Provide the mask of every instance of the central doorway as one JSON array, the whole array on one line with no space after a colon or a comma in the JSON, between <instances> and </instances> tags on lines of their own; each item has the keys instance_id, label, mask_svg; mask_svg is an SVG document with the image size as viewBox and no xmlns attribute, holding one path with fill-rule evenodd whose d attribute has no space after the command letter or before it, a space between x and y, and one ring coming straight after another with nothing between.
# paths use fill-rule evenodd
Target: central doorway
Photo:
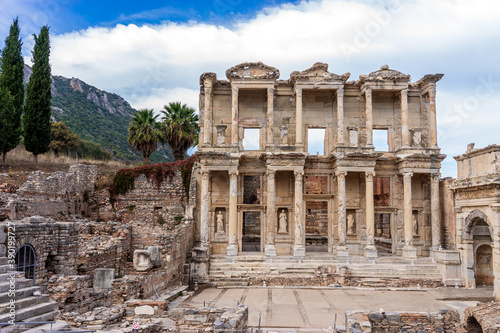
<instances>
[{"instance_id":1,"label":"central doorway","mask_svg":"<svg viewBox=\"0 0 500 333\"><path fill-rule=\"evenodd\" d=\"M257 211L244 211L243 213L242 248L242 252L261 252L261 212Z\"/></svg>"},{"instance_id":2,"label":"central doorway","mask_svg":"<svg viewBox=\"0 0 500 333\"><path fill-rule=\"evenodd\" d=\"M493 270L492 249L490 245L485 244L478 247L476 251L475 261L476 265L475 266L476 270L475 273L476 283L478 286L483 285L493 286L494 277Z\"/></svg>"},{"instance_id":3,"label":"central doorway","mask_svg":"<svg viewBox=\"0 0 500 333\"><path fill-rule=\"evenodd\" d=\"M320 253L328 252L328 201L307 201L306 204L305 224L306 228L306 252Z\"/></svg>"}]
</instances>

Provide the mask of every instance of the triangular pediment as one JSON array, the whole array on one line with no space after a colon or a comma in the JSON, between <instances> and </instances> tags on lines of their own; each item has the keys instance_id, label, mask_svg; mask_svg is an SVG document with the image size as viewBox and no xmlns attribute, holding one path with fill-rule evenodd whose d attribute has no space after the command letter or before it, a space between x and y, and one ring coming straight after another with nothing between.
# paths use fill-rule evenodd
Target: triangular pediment
<instances>
[{"instance_id":1,"label":"triangular pediment","mask_svg":"<svg viewBox=\"0 0 500 333\"><path fill-rule=\"evenodd\" d=\"M226 76L229 80L233 79L246 80L274 80L278 79L280 75L279 70L271 66L269 66L261 62L246 62L232 67L226 70Z\"/></svg>"},{"instance_id":2,"label":"triangular pediment","mask_svg":"<svg viewBox=\"0 0 500 333\"><path fill-rule=\"evenodd\" d=\"M311 67L305 70L301 71L295 71L291 73L290 78L291 81L306 81L319 82L323 81L327 82L336 81L341 81L345 82L349 77L351 73L347 73L340 75L335 74L328 71L328 64L319 62L317 62Z\"/></svg>"}]
</instances>

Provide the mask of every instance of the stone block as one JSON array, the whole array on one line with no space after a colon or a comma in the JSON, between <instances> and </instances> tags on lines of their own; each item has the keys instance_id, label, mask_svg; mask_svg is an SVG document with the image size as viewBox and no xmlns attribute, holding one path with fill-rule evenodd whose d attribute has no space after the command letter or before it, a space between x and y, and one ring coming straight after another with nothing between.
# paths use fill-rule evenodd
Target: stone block
<instances>
[{"instance_id":1,"label":"stone block","mask_svg":"<svg viewBox=\"0 0 500 333\"><path fill-rule=\"evenodd\" d=\"M151 254L149 251L145 250L135 250L133 256L133 265L135 270L138 271L147 271L154 267L153 263L151 259Z\"/></svg>"},{"instance_id":2,"label":"stone block","mask_svg":"<svg viewBox=\"0 0 500 333\"><path fill-rule=\"evenodd\" d=\"M188 321L192 321L201 322L203 323L207 321L207 317L204 315L194 314L196 315L186 315L185 318Z\"/></svg>"},{"instance_id":3,"label":"stone block","mask_svg":"<svg viewBox=\"0 0 500 333\"><path fill-rule=\"evenodd\" d=\"M94 280L93 285L94 289L111 289L112 287L112 282L114 278L115 274L115 269L105 268L99 268L94 271Z\"/></svg>"},{"instance_id":4,"label":"stone block","mask_svg":"<svg viewBox=\"0 0 500 333\"><path fill-rule=\"evenodd\" d=\"M142 305L144 306L139 306L134 309L135 316L136 315L154 315L155 313L154 309L152 306L146 305Z\"/></svg>"},{"instance_id":5,"label":"stone block","mask_svg":"<svg viewBox=\"0 0 500 333\"><path fill-rule=\"evenodd\" d=\"M161 247L159 246L150 246L145 249L149 252L150 252L150 257L152 264L156 267L158 267L162 266Z\"/></svg>"}]
</instances>

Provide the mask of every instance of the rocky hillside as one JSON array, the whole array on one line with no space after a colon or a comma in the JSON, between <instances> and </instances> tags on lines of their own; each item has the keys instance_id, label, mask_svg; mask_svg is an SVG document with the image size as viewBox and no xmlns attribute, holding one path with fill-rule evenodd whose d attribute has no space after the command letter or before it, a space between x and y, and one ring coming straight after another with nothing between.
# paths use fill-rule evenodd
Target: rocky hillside
<instances>
[{"instance_id":1,"label":"rocky hillside","mask_svg":"<svg viewBox=\"0 0 500 333\"><path fill-rule=\"evenodd\" d=\"M133 114L137 112L128 102L118 95L100 90L76 78L68 78L61 76L53 76L52 93L52 116L54 121L62 121L83 139L88 140L100 145L104 149L112 153L117 159L142 160L142 156L127 145L127 129ZM173 161L173 156L169 147L157 150L151 158L151 162ZM32 69L26 65L24 79L27 84Z\"/></svg>"}]
</instances>

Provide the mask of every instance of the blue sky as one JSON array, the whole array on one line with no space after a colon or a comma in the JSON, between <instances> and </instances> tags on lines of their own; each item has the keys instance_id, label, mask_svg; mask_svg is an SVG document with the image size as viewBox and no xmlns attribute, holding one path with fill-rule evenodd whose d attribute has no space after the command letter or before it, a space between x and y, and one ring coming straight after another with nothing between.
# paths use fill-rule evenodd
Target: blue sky
<instances>
[{"instance_id":1,"label":"blue sky","mask_svg":"<svg viewBox=\"0 0 500 333\"><path fill-rule=\"evenodd\" d=\"M30 64L33 35L43 24L51 26L51 61L53 74L79 78L101 89L120 94L136 108L153 108L157 111L169 102L179 100L198 109L199 77L203 72L215 72L222 79L227 68L245 61L261 61L280 70L282 79L287 79L292 71L305 69L319 61L328 63L330 71L339 74L350 71L352 80L376 70L384 64L410 75L415 82L426 74L445 73L444 77L438 84L437 100L439 144L448 158L443 162L442 175L456 177L456 164L452 157L464 152L468 143L475 142L477 148L500 142L500 68L498 62L500 51L500 3L496 0L350 0L257 1L245 0L170 1L22 0L0 0L0 40L4 40L13 18L19 16L24 45L25 62Z\"/></svg>"}]
</instances>

